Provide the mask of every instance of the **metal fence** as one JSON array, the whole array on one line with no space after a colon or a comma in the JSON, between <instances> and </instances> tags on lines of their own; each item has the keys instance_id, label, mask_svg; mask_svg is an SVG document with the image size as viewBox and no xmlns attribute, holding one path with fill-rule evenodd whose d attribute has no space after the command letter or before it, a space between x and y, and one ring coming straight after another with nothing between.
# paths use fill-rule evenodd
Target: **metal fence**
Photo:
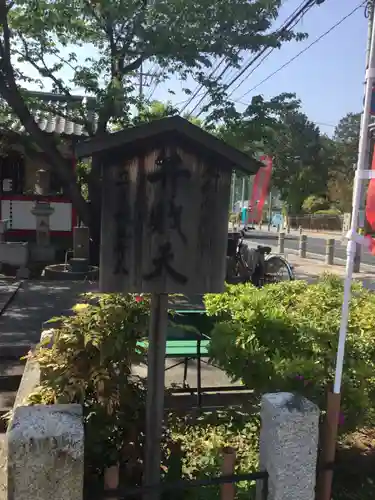
<instances>
[{"instance_id":1,"label":"metal fence","mask_svg":"<svg viewBox=\"0 0 375 500\"><path fill-rule=\"evenodd\" d=\"M313 214L315 215L289 215L288 219L290 227L294 229L297 229L301 227L308 230L325 231L342 231L343 225L343 215Z\"/></svg>"},{"instance_id":2,"label":"metal fence","mask_svg":"<svg viewBox=\"0 0 375 500\"><path fill-rule=\"evenodd\" d=\"M268 471L258 471L252 473L232 475L224 475L203 479L183 479L178 481L166 482L156 485L145 486L130 488L104 489L100 492L88 492L87 498L99 500L103 500L109 498L119 500L138 499L150 492L155 492L157 489L162 499L169 493L179 492L180 498L183 493L194 488L201 488L215 486L221 486L227 484L234 484L246 481L257 481L262 483L261 494L261 500L267 500L268 494Z\"/></svg>"}]
</instances>

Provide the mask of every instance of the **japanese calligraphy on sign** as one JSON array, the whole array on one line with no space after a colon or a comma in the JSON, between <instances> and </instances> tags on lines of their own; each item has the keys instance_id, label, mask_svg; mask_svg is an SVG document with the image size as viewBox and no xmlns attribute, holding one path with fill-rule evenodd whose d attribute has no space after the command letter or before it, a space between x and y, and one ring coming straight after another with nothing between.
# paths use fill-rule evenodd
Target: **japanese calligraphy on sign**
<instances>
[{"instance_id":1,"label":"japanese calligraphy on sign","mask_svg":"<svg viewBox=\"0 0 375 500\"><path fill-rule=\"evenodd\" d=\"M147 181L153 185L159 184L159 196L151 208L149 224L152 232L157 234L166 238L175 230L182 242L186 245L188 241L182 229L182 223L183 207L177 200L178 182L189 181L191 177L191 173L187 168L183 166L181 158L175 153L169 156L163 150L156 161L156 170L147 175ZM143 276L146 281L162 276L164 270L174 281L180 284L185 284L189 278L181 272L177 271L173 266L174 254L174 250L170 241L159 244L158 255L152 259L153 270Z\"/></svg>"},{"instance_id":2,"label":"japanese calligraphy on sign","mask_svg":"<svg viewBox=\"0 0 375 500\"><path fill-rule=\"evenodd\" d=\"M128 271L126 265L127 231L128 231L129 214L128 205L126 197L127 188L129 183L128 172L125 168L117 167L115 181L115 196L117 208L114 214L115 228L115 243L113 249L113 274L118 275L127 275Z\"/></svg>"},{"instance_id":3,"label":"japanese calligraphy on sign","mask_svg":"<svg viewBox=\"0 0 375 500\"><path fill-rule=\"evenodd\" d=\"M187 149L166 143L157 148L125 161L118 160L118 164L103 169L102 229L100 287L102 292L186 293L216 293L223 290L225 273L225 259L228 227L227 223L231 172L208 162Z\"/></svg>"}]
</instances>

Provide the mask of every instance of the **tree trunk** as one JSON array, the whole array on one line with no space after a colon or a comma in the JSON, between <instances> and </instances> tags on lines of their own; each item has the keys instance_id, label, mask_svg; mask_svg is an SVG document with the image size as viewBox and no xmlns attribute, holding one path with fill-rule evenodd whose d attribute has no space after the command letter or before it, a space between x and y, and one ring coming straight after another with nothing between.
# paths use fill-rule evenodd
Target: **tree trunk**
<instances>
[{"instance_id":1,"label":"tree trunk","mask_svg":"<svg viewBox=\"0 0 375 500\"><path fill-rule=\"evenodd\" d=\"M90 226L89 224L91 242L90 247L90 254L92 263L95 265L99 265L100 249L101 223L102 192L101 187L101 163L95 158L92 159L91 171L88 178L88 187L90 218Z\"/></svg>"}]
</instances>

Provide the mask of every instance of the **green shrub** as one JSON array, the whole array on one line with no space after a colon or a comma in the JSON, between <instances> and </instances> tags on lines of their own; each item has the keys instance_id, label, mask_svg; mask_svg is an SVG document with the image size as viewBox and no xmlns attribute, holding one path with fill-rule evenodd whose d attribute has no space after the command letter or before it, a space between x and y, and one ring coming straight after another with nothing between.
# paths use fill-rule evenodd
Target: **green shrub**
<instances>
[{"instance_id":1,"label":"green shrub","mask_svg":"<svg viewBox=\"0 0 375 500\"><path fill-rule=\"evenodd\" d=\"M314 215L320 215L335 216L339 216L341 215L341 211L339 209L335 208L329 208L331 209L321 210L316 210L318 211L314 212Z\"/></svg>"},{"instance_id":2,"label":"green shrub","mask_svg":"<svg viewBox=\"0 0 375 500\"><path fill-rule=\"evenodd\" d=\"M150 303L148 296L125 295L115 294L98 296L90 294L85 296L85 302L75 305L75 315L61 318L61 327L52 330L53 342L48 338L38 346L33 355L40 364L41 374L41 385L29 398L29 404L82 403L84 412L85 438L85 453L88 477L99 476L104 467L115 464L122 458L124 447L134 440L136 449L142 447L144 424L145 391L144 382L131 374L131 365L144 360L145 350L136 345L139 340L147 335Z\"/></svg>"},{"instance_id":3,"label":"green shrub","mask_svg":"<svg viewBox=\"0 0 375 500\"><path fill-rule=\"evenodd\" d=\"M131 486L140 485L143 471L143 448L145 416L145 392L144 382L131 376L131 365L143 361L146 352L136 344L147 335L150 303L148 296L122 295L117 294L105 295L88 294L73 308L75 315L59 318L61 326L51 331L32 356L39 362L42 374L40 387L29 397L28 404L82 403L84 412L85 440L85 479L88 496L93 491L102 487L102 475L105 468L128 459L125 467L121 467L121 484ZM257 469L259 422L258 416L239 415L225 412L221 415L216 414L210 419L205 415L192 424L189 420L170 414L164 423L162 452L163 470L168 480L176 480L168 456L168 443L181 441L183 455L182 476L186 478L200 478L220 475L222 446L233 446L237 451L237 471L248 472ZM215 499L220 497L220 487L189 489L183 497L190 500ZM240 498L249 498L249 488L255 491L254 483L242 483L238 486ZM180 328L191 329L195 326L181 324L180 318L176 318ZM129 444L132 449L128 455Z\"/></svg>"},{"instance_id":4,"label":"green shrub","mask_svg":"<svg viewBox=\"0 0 375 500\"><path fill-rule=\"evenodd\" d=\"M211 355L215 362L235 380L241 380L259 396L264 392L289 391L302 393L319 405L321 409L325 408L326 389L333 380L340 322L343 291L343 285L338 277L325 276L318 282L310 285L303 281L285 282L257 289L248 284L231 286L221 295L206 295L205 301L208 314L217 316L218 321L212 332ZM343 379L343 392L342 405L347 428L351 428L370 418L375 396L375 295L355 283L351 304Z\"/></svg>"},{"instance_id":5,"label":"green shrub","mask_svg":"<svg viewBox=\"0 0 375 500\"><path fill-rule=\"evenodd\" d=\"M229 222L233 224L237 224L239 223L241 218L241 214L239 213L230 213L229 216Z\"/></svg>"},{"instance_id":6,"label":"green shrub","mask_svg":"<svg viewBox=\"0 0 375 500\"><path fill-rule=\"evenodd\" d=\"M329 201L324 196L310 195L304 201L302 205L302 208L304 212L309 213L309 214L314 213L319 210L324 210L329 209Z\"/></svg>"}]
</instances>

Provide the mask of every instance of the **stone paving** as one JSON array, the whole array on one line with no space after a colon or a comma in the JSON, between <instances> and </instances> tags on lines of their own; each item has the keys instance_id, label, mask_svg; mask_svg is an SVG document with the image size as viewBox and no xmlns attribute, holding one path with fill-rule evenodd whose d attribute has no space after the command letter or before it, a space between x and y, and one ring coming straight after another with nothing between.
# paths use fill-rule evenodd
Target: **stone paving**
<instances>
[{"instance_id":1,"label":"stone paving","mask_svg":"<svg viewBox=\"0 0 375 500\"><path fill-rule=\"evenodd\" d=\"M5 307L8 302L17 290L21 283L18 281L14 279L10 278L11 279L3 278L5 279L0 279L0 312Z\"/></svg>"},{"instance_id":2,"label":"stone paving","mask_svg":"<svg viewBox=\"0 0 375 500\"><path fill-rule=\"evenodd\" d=\"M14 344L28 342L34 344L39 341L41 331L42 323L54 316L57 316L62 314L76 303L80 294L85 292L97 290L97 285L87 282L71 282L63 281L59 282L37 281L24 281L17 294L7 310L0 318L0 344L6 343L10 343ZM0 282L0 296L6 297L10 293L10 289L9 285Z\"/></svg>"},{"instance_id":3,"label":"stone paving","mask_svg":"<svg viewBox=\"0 0 375 500\"><path fill-rule=\"evenodd\" d=\"M330 266L316 260L310 259L304 259L292 254L287 254L286 257L291 264L293 265L295 274L297 279L304 279L310 282L312 282L324 273L330 273L335 274L343 278L345 277L345 267L341 265L334 265ZM371 290L375 290L375 271L365 271L353 274L353 279L360 281L367 288Z\"/></svg>"}]
</instances>

